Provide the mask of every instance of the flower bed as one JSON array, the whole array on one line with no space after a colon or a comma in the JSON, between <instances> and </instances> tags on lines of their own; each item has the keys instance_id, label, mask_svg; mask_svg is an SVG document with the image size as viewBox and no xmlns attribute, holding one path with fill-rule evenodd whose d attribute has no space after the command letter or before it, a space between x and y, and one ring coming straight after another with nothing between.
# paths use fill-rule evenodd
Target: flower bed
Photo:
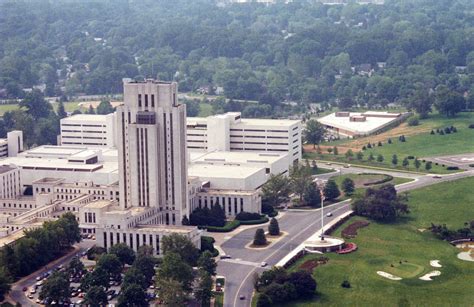
<instances>
[{"instance_id":1,"label":"flower bed","mask_svg":"<svg viewBox=\"0 0 474 307\"><path fill-rule=\"evenodd\" d=\"M339 251L336 252L339 254L347 254L357 250L358 247L357 246L355 243L346 243L344 248Z\"/></svg>"},{"instance_id":2,"label":"flower bed","mask_svg":"<svg viewBox=\"0 0 474 307\"><path fill-rule=\"evenodd\" d=\"M341 231L341 234L343 238L354 238L357 234L357 230L361 228L365 227L369 225L369 222L367 221L357 221L352 223L346 227Z\"/></svg>"}]
</instances>

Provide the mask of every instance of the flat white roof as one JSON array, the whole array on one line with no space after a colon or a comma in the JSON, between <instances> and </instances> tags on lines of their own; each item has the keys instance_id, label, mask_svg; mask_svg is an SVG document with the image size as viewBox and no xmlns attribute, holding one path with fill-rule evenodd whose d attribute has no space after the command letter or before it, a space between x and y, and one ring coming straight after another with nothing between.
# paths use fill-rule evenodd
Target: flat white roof
<instances>
[{"instance_id":1,"label":"flat white roof","mask_svg":"<svg viewBox=\"0 0 474 307\"><path fill-rule=\"evenodd\" d=\"M223 165L219 165L197 164L190 164L188 168L188 175L197 177L202 178L218 178L241 179L245 179L254 175L263 169L260 167L239 166Z\"/></svg>"},{"instance_id":2,"label":"flat white roof","mask_svg":"<svg viewBox=\"0 0 474 307\"><path fill-rule=\"evenodd\" d=\"M254 163L257 164L272 164L282 159L287 159L287 153L269 153L247 152L225 151L205 152L193 151L189 150L190 156L190 161L193 163L221 163L250 164Z\"/></svg>"},{"instance_id":3,"label":"flat white roof","mask_svg":"<svg viewBox=\"0 0 474 307\"><path fill-rule=\"evenodd\" d=\"M111 114L106 115L92 114L75 114L77 115L72 115L72 116L61 119L61 122L71 122L75 121L88 122L104 122L106 121L108 116L113 115Z\"/></svg>"},{"instance_id":4,"label":"flat white roof","mask_svg":"<svg viewBox=\"0 0 474 307\"><path fill-rule=\"evenodd\" d=\"M350 118L354 116L364 116L364 113L350 113L350 116L336 117L336 112L323 117L316 120L321 123L321 124L345 130L350 131L356 134L369 134L394 121L397 120L397 117L377 117L367 116L365 121L357 122L359 121L350 121ZM391 114L393 113L381 112L367 112L366 116L367 115L384 115Z\"/></svg>"},{"instance_id":5,"label":"flat white roof","mask_svg":"<svg viewBox=\"0 0 474 307\"><path fill-rule=\"evenodd\" d=\"M246 126L262 126L266 127L270 129L273 127L290 127L301 122L300 120L278 119L261 119L245 118L241 118L239 122L231 123L231 127L237 127L242 126L243 129ZM187 117L187 125L199 124L203 124L207 123L207 118L203 117ZM226 117L227 113L225 114L214 115L216 117ZM229 114L237 115L233 113ZM212 117L214 116L209 116Z\"/></svg>"}]
</instances>

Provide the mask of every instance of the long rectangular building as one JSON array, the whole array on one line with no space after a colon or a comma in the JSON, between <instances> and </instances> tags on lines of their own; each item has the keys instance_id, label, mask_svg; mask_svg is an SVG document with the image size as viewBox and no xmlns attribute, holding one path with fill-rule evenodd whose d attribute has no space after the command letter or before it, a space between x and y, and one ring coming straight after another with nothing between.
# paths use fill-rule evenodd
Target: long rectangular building
<instances>
[{"instance_id":1,"label":"long rectangular building","mask_svg":"<svg viewBox=\"0 0 474 307\"><path fill-rule=\"evenodd\" d=\"M61 133L60 138L61 144L66 145L83 145L89 147L116 147L116 113L112 113L106 115L80 114L61 119L60 124L60 129Z\"/></svg>"},{"instance_id":2,"label":"long rectangular building","mask_svg":"<svg viewBox=\"0 0 474 307\"><path fill-rule=\"evenodd\" d=\"M210 152L217 151L223 152L228 151L273 152L280 153L287 153L289 157L289 164L297 163L301 158L302 154L301 145L301 123L299 120L249 119L242 119L240 112L233 112L220 115L210 116L205 118L193 117L187 117L187 149L194 151L206 151Z\"/></svg>"}]
</instances>

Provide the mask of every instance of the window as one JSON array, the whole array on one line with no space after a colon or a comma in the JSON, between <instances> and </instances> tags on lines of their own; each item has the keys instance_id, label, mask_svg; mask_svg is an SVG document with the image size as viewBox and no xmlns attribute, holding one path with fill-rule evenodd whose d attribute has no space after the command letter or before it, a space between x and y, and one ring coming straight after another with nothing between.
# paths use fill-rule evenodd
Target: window
<instances>
[{"instance_id":1,"label":"window","mask_svg":"<svg viewBox=\"0 0 474 307\"><path fill-rule=\"evenodd\" d=\"M138 106L141 107L142 105L142 98L141 94L138 94Z\"/></svg>"}]
</instances>

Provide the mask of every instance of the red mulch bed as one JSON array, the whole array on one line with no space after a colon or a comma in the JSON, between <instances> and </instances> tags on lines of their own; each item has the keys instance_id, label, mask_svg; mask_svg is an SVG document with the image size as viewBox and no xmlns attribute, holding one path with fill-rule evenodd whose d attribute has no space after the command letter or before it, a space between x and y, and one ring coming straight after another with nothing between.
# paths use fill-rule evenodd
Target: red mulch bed
<instances>
[{"instance_id":1,"label":"red mulch bed","mask_svg":"<svg viewBox=\"0 0 474 307\"><path fill-rule=\"evenodd\" d=\"M311 272L318 266L327 263L327 259L315 259L313 260L308 260L299 266L299 269L304 270Z\"/></svg>"},{"instance_id":2,"label":"red mulch bed","mask_svg":"<svg viewBox=\"0 0 474 307\"><path fill-rule=\"evenodd\" d=\"M357 221L352 223L342 230L341 235L345 238L354 238L357 234L357 230L361 228L365 227L369 225L369 222L365 221Z\"/></svg>"},{"instance_id":3,"label":"red mulch bed","mask_svg":"<svg viewBox=\"0 0 474 307\"><path fill-rule=\"evenodd\" d=\"M357 245L354 243L346 243L344 248L337 252L339 254L347 254L357 250Z\"/></svg>"}]
</instances>

